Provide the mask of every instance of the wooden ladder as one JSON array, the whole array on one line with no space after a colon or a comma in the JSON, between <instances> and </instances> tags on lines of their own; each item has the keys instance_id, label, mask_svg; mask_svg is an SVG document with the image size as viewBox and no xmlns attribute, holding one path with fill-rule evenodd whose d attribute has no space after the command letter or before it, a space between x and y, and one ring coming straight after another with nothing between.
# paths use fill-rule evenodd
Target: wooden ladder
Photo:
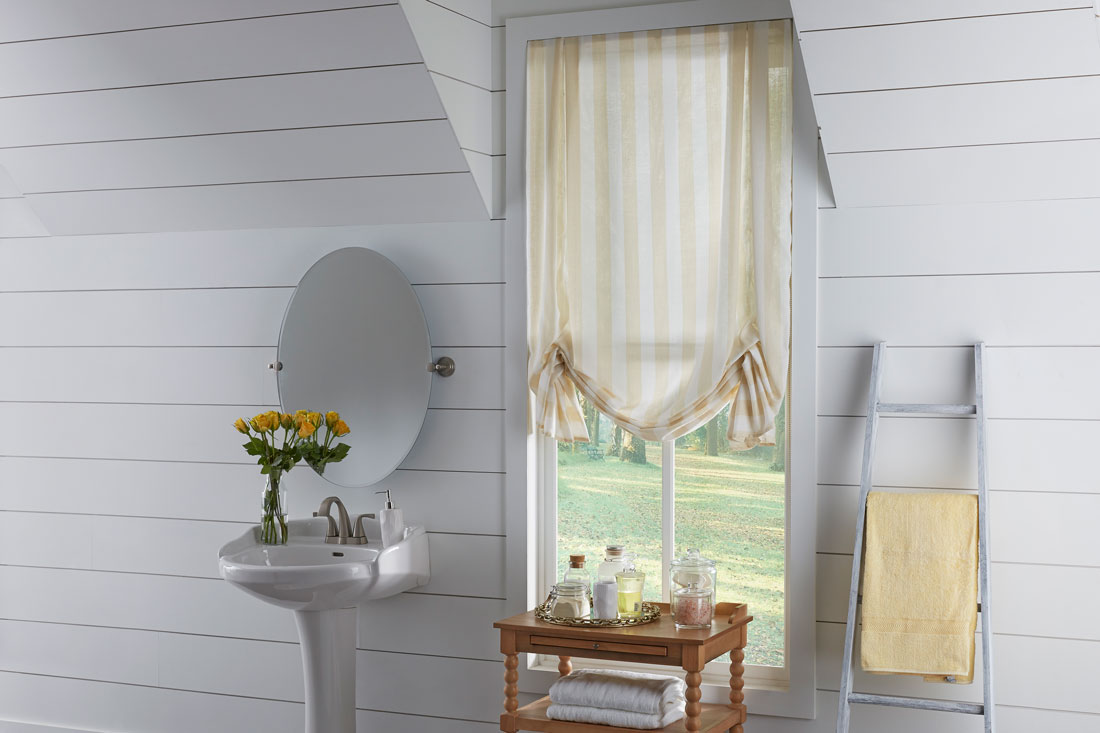
<instances>
[{"instance_id":1,"label":"wooden ladder","mask_svg":"<svg viewBox=\"0 0 1100 733\"><path fill-rule=\"evenodd\" d=\"M991 588L990 584L986 436L986 420L984 406L984 343L976 343L973 348L975 384L975 404L959 404L882 403L879 398L883 380L886 343L881 341L874 346L856 528L836 731L840 733L849 733L851 703L869 704L978 715L984 716L984 733L994 733L994 723L992 631L990 609ZM867 499L872 486L872 473L879 419L882 414L919 414L975 417L977 426L979 555L979 610L981 617L982 641L983 703L969 703L852 692L853 652L857 605L860 601L859 592Z\"/></svg>"}]
</instances>

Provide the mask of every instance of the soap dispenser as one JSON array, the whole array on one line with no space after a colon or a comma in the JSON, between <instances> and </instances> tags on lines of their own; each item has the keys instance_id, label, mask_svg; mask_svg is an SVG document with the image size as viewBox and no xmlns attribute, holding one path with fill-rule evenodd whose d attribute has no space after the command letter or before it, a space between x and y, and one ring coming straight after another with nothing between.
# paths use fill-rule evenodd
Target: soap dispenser
<instances>
[{"instance_id":1,"label":"soap dispenser","mask_svg":"<svg viewBox=\"0 0 1100 733\"><path fill-rule=\"evenodd\" d=\"M404 536L405 526L402 510L394 507L389 490L374 492L378 494L386 494L385 506L378 514L383 547L388 547L401 541Z\"/></svg>"}]
</instances>

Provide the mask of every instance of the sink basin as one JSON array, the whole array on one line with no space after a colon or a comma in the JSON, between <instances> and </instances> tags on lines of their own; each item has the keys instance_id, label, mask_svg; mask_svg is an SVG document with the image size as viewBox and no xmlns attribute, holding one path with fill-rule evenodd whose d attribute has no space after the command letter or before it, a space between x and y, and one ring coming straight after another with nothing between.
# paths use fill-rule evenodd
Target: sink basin
<instances>
[{"instance_id":1,"label":"sink basin","mask_svg":"<svg viewBox=\"0 0 1100 733\"><path fill-rule=\"evenodd\" d=\"M261 600L294 612L301 642L305 688L305 733L355 733L355 692L358 607L373 600L387 597L427 584L430 578L428 539L423 527L409 526L402 541L383 549L376 522L367 527L369 542L364 545L325 544L328 518L290 520L287 545L261 545L258 525L220 548L219 565L223 579Z\"/></svg>"},{"instance_id":2,"label":"sink basin","mask_svg":"<svg viewBox=\"0 0 1100 733\"><path fill-rule=\"evenodd\" d=\"M327 518L289 521L289 542L285 545L260 545L258 527L252 528L239 538L221 547L219 563L223 578L248 593L269 603L295 611L315 611L354 607L365 601L391 596L426 584L430 578L427 535L422 527L407 527L405 539L384 549L378 537L370 538L367 545L338 545L324 543Z\"/></svg>"}]
</instances>

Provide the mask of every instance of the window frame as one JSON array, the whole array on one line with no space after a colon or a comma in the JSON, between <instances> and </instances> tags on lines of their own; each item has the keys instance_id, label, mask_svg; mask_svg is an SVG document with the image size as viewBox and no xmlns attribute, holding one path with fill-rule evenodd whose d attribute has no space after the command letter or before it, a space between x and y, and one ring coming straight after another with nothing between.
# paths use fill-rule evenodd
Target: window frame
<instances>
[{"instance_id":1,"label":"window frame","mask_svg":"<svg viewBox=\"0 0 1100 733\"><path fill-rule=\"evenodd\" d=\"M504 265L505 269L505 391L506 591L505 607L508 613L521 613L542 600L546 576L539 557L548 532L556 531L556 482L544 484L550 467L556 477L556 452L539 448L548 438L531 434L529 426L530 397L526 382L527 328L525 185L524 181L526 48L528 41L548 38L775 19L793 17L787 0L748 0L736 4L723 0L691 0L654 5L624 7L507 19L505 32L506 124ZM793 83L794 138L792 231L793 235L791 393L789 418L790 462L788 469L786 540L787 679L778 681L762 674L746 675L746 703L753 714L801 718L815 718L816 405L817 197L818 136L808 83L795 29ZM521 691L545 694L557 674L556 668L542 664L536 655L527 655L519 670ZM703 679L703 701L727 702L728 680ZM672 518L662 502L662 526Z\"/></svg>"}]
</instances>

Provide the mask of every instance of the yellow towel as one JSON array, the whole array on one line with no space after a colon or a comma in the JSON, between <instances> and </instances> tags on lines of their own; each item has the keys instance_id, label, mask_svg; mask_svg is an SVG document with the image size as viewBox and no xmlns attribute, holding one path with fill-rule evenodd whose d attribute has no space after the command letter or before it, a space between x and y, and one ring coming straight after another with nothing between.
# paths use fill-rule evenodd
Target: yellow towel
<instances>
[{"instance_id":1,"label":"yellow towel","mask_svg":"<svg viewBox=\"0 0 1100 733\"><path fill-rule=\"evenodd\" d=\"M969 494L872 492L868 495L863 583L861 657L863 670L875 673L911 674L942 682L946 676L954 676L958 682L971 682L973 673L975 628L977 615L977 496Z\"/></svg>"}]
</instances>

